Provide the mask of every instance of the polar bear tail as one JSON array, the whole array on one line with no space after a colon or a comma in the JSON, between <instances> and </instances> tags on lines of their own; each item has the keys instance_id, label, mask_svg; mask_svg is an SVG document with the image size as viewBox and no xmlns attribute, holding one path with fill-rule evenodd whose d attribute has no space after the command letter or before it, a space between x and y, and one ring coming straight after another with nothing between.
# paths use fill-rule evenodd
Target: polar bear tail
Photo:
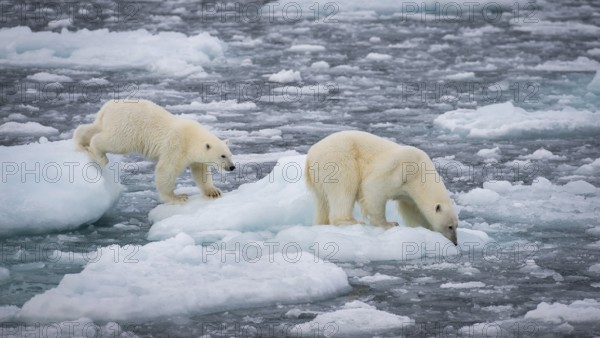
<instances>
[{"instance_id":1,"label":"polar bear tail","mask_svg":"<svg viewBox=\"0 0 600 338\"><path fill-rule=\"evenodd\" d=\"M83 151L88 151L89 146L91 138L101 130L96 124L85 124L78 127L75 131L73 137L75 143L77 148Z\"/></svg>"}]
</instances>

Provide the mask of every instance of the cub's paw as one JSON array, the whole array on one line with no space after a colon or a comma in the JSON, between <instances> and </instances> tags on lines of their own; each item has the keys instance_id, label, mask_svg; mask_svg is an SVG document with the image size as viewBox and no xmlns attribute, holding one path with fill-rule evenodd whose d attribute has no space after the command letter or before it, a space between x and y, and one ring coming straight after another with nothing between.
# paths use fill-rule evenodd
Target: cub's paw
<instances>
[{"instance_id":1,"label":"cub's paw","mask_svg":"<svg viewBox=\"0 0 600 338\"><path fill-rule=\"evenodd\" d=\"M222 194L221 190L215 187L213 187L205 190L204 193L206 197L215 199L221 197L222 195Z\"/></svg>"}]
</instances>

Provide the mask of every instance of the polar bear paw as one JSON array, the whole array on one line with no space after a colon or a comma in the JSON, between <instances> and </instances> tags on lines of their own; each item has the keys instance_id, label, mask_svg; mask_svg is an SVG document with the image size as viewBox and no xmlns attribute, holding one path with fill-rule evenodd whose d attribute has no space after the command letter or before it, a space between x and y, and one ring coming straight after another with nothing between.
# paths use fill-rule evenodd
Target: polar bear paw
<instances>
[{"instance_id":1,"label":"polar bear paw","mask_svg":"<svg viewBox=\"0 0 600 338\"><path fill-rule=\"evenodd\" d=\"M383 226L381 227L388 229L386 228L390 228L394 227L399 226L399 223L395 222L386 222L380 226Z\"/></svg>"},{"instance_id":2,"label":"polar bear paw","mask_svg":"<svg viewBox=\"0 0 600 338\"><path fill-rule=\"evenodd\" d=\"M213 187L205 190L204 193L206 197L214 199L218 198L222 196L222 194L221 190L215 187Z\"/></svg>"},{"instance_id":3,"label":"polar bear paw","mask_svg":"<svg viewBox=\"0 0 600 338\"><path fill-rule=\"evenodd\" d=\"M178 204L179 203L185 203L188 199L188 195L186 194L177 194L179 195L175 195L171 198L169 202L172 203Z\"/></svg>"}]
</instances>

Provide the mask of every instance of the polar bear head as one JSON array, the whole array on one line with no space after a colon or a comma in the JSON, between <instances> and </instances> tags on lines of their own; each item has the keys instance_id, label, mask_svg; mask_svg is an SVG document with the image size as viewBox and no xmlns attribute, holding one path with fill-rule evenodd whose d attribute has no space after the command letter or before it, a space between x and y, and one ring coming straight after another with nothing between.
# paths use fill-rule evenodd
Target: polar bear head
<instances>
[{"instance_id":1,"label":"polar bear head","mask_svg":"<svg viewBox=\"0 0 600 338\"><path fill-rule=\"evenodd\" d=\"M232 154L228 147L228 140L221 140L214 136L214 139L207 141L204 146L206 154L205 161L209 163L216 164L224 170L228 171L232 171L236 168L232 160Z\"/></svg>"},{"instance_id":2,"label":"polar bear head","mask_svg":"<svg viewBox=\"0 0 600 338\"><path fill-rule=\"evenodd\" d=\"M435 169L434 164L426 154L420 150L414 148L417 156L413 158L415 161L404 162L402 166L402 193L398 199L398 207L399 211L408 226L422 226L440 233L457 246L457 237L458 217L451 199L441 177Z\"/></svg>"}]
</instances>

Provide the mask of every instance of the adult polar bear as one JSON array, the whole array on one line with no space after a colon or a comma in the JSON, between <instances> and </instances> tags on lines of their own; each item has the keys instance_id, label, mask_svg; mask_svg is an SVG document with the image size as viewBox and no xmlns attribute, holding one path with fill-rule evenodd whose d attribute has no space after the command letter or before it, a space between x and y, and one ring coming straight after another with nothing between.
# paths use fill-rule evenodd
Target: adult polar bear
<instances>
[{"instance_id":1,"label":"adult polar bear","mask_svg":"<svg viewBox=\"0 0 600 338\"><path fill-rule=\"evenodd\" d=\"M386 221L385 214L386 201L397 200L399 212L408 226L422 226L440 233L457 245L456 231L458 223L458 218L447 191L431 160L426 153L415 147L403 146L371 134L359 131L343 131L328 136L311 147L307 155L306 170L307 184L316 197L316 223L341 225L359 223L351 216L355 203L358 199L364 218L374 225L388 227L398 224Z\"/></svg>"},{"instance_id":2,"label":"adult polar bear","mask_svg":"<svg viewBox=\"0 0 600 338\"><path fill-rule=\"evenodd\" d=\"M218 165L229 172L235 169L231 159L232 155L226 143L195 121L176 117L160 106L148 100L138 100L134 102L118 101L111 100L103 105L92 124L82 125L75 130L73 137L78 148L88 152L95 161L104 166L108 163L106 153L123 154L137 152L149 159L157 161L155 172L155 181L161 199L166 202L180 203L187 201L187 194L176 195L173 190L178 175L189 165L194 181L207 197L216 198L221 196L221 191L213 185L210 169L210 165Z\"/></svg>"}]
</instances>

